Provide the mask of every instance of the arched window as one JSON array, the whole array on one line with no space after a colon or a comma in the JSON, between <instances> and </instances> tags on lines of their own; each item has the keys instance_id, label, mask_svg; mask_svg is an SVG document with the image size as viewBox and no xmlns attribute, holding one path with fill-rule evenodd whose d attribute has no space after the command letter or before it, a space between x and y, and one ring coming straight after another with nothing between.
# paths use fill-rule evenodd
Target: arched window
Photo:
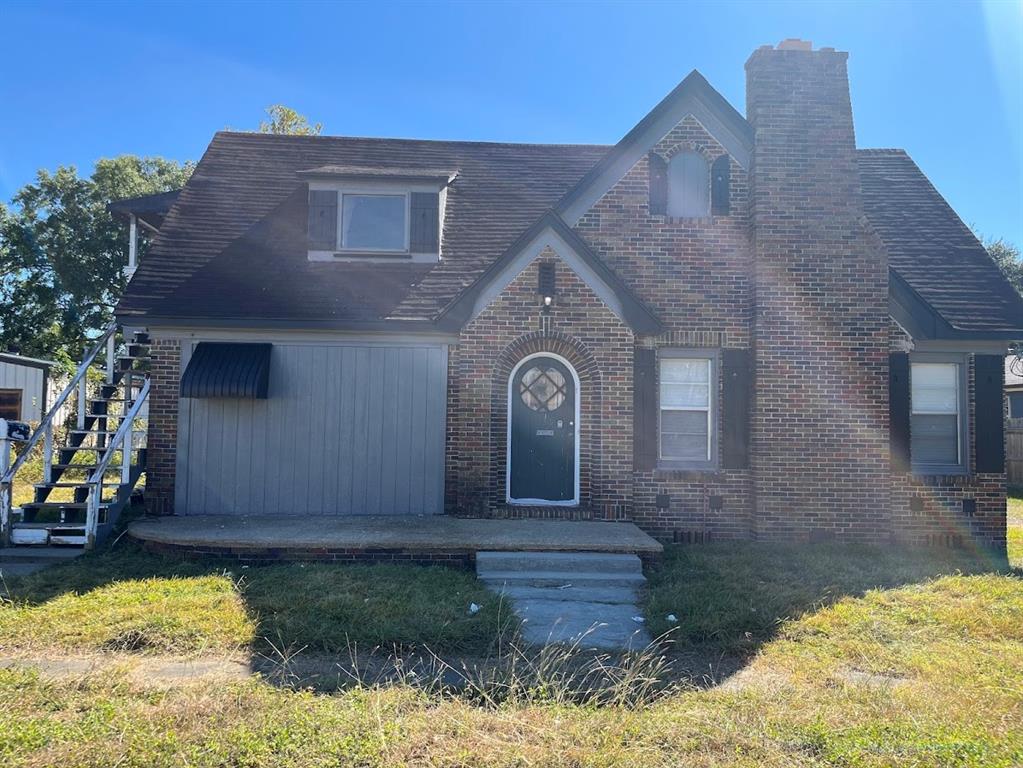
<instances>
[{"instance_id":1,"label":"arched window","mask_svg":"<svg viewBox=\"0 0 1023 768\"><path fill-rule=\"evenodd\" d=\"M708 163L700 153L692 151L683 151L671 158L668 171L668 215L675 217L704 217L709 215L710 207L710 172Z\"/></svg>"}]
</instances>

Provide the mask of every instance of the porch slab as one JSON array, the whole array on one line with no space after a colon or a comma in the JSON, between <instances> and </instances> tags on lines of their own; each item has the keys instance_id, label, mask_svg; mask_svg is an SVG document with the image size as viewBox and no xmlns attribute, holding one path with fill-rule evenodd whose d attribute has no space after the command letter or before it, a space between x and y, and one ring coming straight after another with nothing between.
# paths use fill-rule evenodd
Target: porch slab
<instances>
[{"instance_id":1,"label":"porch slab","mask_svg":"<svg viewBox=\"0 0 1023 768\"><path fill-rule=\"evenodd\" d=\"M545 551L630 553L654 559L664 550L661 544L632 523L520 519L474 519L443 516L311 516L307 517L190 515L149 518L133 522L127 530L132 537L157 550L186 550L199 555L225 555L247 559L361 559L430 561L471 560L477 551Z\"/></svg>"}]
</instances>

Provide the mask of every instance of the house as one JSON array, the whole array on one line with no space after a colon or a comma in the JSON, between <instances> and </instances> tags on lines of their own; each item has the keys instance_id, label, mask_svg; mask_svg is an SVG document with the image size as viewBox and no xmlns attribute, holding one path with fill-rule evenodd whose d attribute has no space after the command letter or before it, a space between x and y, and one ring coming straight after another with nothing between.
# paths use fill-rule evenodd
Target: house
<instances>
[{"instance_id":1,"label":"house","mask_svg":"<svg viewBox=\"0 0 1023 768\"><path fill-rule=\"evenodd\" d=\"M56 364L51 361L33 358L11 353L0 353L0 420L39 422L46 410L50 370Z\"/></svg>"},{"instance_id":2,"label":"house","mask_svg":"<svg viewBox=\"0 0 1023 768\"><path fill-rule=\"evenodd\" d=\"M755 50L748 61L745 117L694 71L613 147L217 133L166 217L116 309L119 322L151 338L147 506L156 515L271 515L281 522L314 516L399 515L630 521L659 538L680 541L720 539L965 542L1005 548L1006 502L1003 424L1003 358L1009 341L1023 335L1023 305L977 240L903 150L856 148L844 52L792 40Z\"/></svg>"}]
</instances>

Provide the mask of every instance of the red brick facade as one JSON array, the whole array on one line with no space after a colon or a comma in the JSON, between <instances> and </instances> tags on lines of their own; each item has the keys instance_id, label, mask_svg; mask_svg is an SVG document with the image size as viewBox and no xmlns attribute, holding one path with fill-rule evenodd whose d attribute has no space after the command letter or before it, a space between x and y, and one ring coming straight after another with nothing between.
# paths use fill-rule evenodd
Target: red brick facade
<instances>
[{"instance_id":1,"label":"red brick facade","mask_svg":"<svg viewBox=\"0 0 1023 768\"><path fill-rule=\"evenodd\" d=\"M548 249L520 272L461 332L449 349L444 503L449 513L467 516L538 516L633 521L657 537L682 541L721 539L888 541L958 545L972 539L1005 549L1005 474L929 477L891 473L888 414L888 350L909 350L913 342L889 320L888 257L866 222L863 210L844 52L766 49L757 50L748 62L747 115L756 137L749 169L731 159L728 214L686 220L650 214L650 173L644 156L580 218L573 229L664 325L659 336L637 336L559 254ZM636 349L746 350L752 357L751 462L745 469L634 469L633 367ZM579 375L579 507L521 507L507 504L508 387L514 366L525 357L540 351L558 355ZM180 347L176 342L156 341L153 349L147 509L164 514L172 510ZM650 149L667 161L679 151L697 151L711 163L728 152L696 119L688 115ZM537 289L540 263L555 264L557 292L549 311L543 311ZM970 421L974 403L971 364Z\"/></svg>"},{"instance_id":2,"label":"red brick facade","mask_svg":"<svg viewBox=\"0 0 1023 768\"><path fill-rule=\"evenodd\" d=\"M158 515L173 514L178 415L178 404L181 346L178 340L154 339L150 351L150 373L149 420L148 425L145 506L147 514Z\"/></svg>"},{"instance_id":3,"label":"red brick facade","mask_svg":"<svg viewBox=\"0 0 1023 768\"><path fill-rule=\"evenodd\" d=\"M973 541L998 551L1004 551L1006 546L1006 474L972 472L968 475L920 475L909 473L891 473L891 490L892 534L895 539L909 543L949 546L960 546ZM968 424L975 424L974 368L971 354L969 368L969 409ZM976 465L976 433L971 429L968 466Z\"/></svg>"},{"instance_id":4,"label":"red brick facade","mask_svg":"<svg viewBox=\"0 0 1023 768\"><path fill-rule=\"evenodd\" d=\"M568 512L568 516L619 520L629 516L632 493L632 426L631 391L633 332L606 307L601 299L549 250L519 274L495 301L465 327L450 354L446 494L450 510L458 514L563 516L564 511L557 508L518 509L506 507L507 397L509 378L516 363L529 354L548 351L565 359L579 376L580 507L584 512ZM556 264L558 295L544 327L537 287L537 269L541 261Z\"/></svg>"}]
</instances>

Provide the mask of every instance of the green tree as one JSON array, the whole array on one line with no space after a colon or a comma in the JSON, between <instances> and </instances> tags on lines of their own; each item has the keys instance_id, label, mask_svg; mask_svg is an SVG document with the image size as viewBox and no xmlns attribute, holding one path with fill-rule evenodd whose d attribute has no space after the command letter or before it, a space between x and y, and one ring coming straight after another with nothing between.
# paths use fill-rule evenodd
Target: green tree
<instances>
[{"instance_id":1,"label":"green tree","mask_svg":"<svg viewBox=\"0 0 1023 768\"><path fill-rule=\"evenodd\" d=\"M311 125L305 116L298 114L295 110L279 103L266 108L266 113L270 119L260 122L260 132L265 133L283 135L320 135L322 128L322 123Z\"/></svg>"},{"instance_id":2,"label":"green tree","mask_svg":"<svg viewBox=\"0 0 1023 768\"><path fill-rule=\"evenodd\" d=\"M82 179L73 166L61 166L54 172L40 169L34 182L17 191L9 208L0 203L0 349L19 348L23 354L55 358L66 364L80 359L88 338L111 322L112 310L126 283L122 271L127 259L127 227L113 219L105 208L110 201L181 188L190 175L195 164L126 155L98 161L91 177ZM140 238L140 258L147 244L144 236Z\"/></svg>"},{"instance_id":3,"label":"green tree","mask_svg":"<svg viewBox=\"0 0 1023 768\"><path fill-rule=\"evenodd\" d=\"M1022 296L1023 294L1023 261L1018 247L1001 239L986 241L985 246L989 254L1009 281Z\"/></svg>"}]
</instances>

